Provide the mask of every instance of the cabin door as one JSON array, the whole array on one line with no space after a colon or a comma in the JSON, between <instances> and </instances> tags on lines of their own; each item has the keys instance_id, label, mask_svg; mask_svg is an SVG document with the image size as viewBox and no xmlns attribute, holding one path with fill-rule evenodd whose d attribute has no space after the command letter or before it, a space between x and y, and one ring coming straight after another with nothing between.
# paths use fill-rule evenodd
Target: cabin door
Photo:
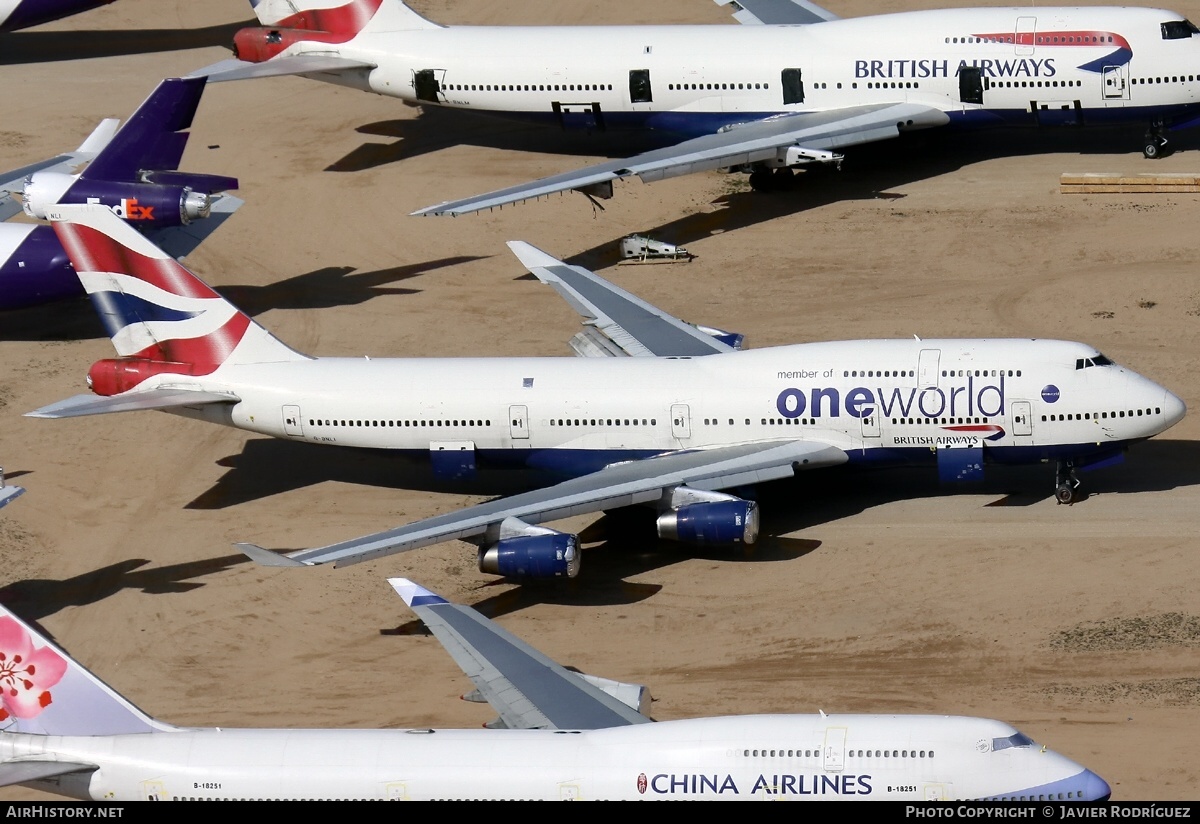
<instances>
[{"instance_id":1,"label":"cabin door","mask_svg":"<svg viewBox=\"0 0 1200 824\"><path fill-rule=\"evenodd\" d=\"M510 436L514 441L521 440L528 440L530 437L528 413L527 405L512 405L509 407L510 429Z\"/></svg>"},{"instance_id":2,"label":"cabin door","mask_svg":"<svg viewBox=\"0 0 1200 824\"><path fill-rule=\"evenodd\" d=\"M690 409L688 404L673 404L671 408L672 436L680 441L690 439Z\"/></svg>"},{"instance_id":3,"label":"cabin door","mask_svg":"<svg viewBox=\"0 0 1200 824\"><path fill-rule=\"evenodd\" d=\"M303 432L301 415L299 407L295 405L286 405L282 407L282 415L285 434L290 437L303 437Z\"/></svg>"},{"instance_id":4,"label":"cabin door","mask_svg":"<svg viewBox=\"0 0 1200 824\"><path fill-rule=\"evenodd\" d=\"M845 765L845 747L848 730L844 727L831 727L826 730L824 745L822 753L824 770L834 772L843 770Z\"/></svg>"},{"instance_id":5,"label":"cabin door","mask_svg":"<svg viewBox=\"0 0 1200 824\"><path fill-rule=\"evenodd\" d=\"M924 349L919 353L918 376L918 389L936 388L939 383L938 375L940 358L940 350Z\"/></svg>"},{"instance_id":6,"label":"cabin door","mask_svg":"<svg viewBox=\"0 0 1200 824\"><path fill-rule=\"evenodd\" d=\"M1122 106L1129 98L1129 92L1126 74L1127 66L1104 66L1102 70L1102 93L1106 106Z\"/></svg>"}]
</instances>

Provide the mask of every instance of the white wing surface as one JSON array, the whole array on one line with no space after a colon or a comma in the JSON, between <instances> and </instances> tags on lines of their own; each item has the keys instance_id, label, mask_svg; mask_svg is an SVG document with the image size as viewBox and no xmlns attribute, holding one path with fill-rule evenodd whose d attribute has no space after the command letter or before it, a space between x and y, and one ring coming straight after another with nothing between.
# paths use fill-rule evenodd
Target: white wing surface
<instances>
[{"instance_id":1,"label":"white wing surface","mask_svg":"<svg viewBox=\"0 0 1200 824\"><path fill-rule=\"evenodd\" d=\"M480 195L431 206L411 213L420 216L459 215L519 202L569 190L587 190L610 185L612 181L637 175L644 183L696 172L733 167L772 160L791 149L818 153L896 137L903 128L921 128L945 124L949 120L944 112L931 106L906 102L861 106L812 113L786 114L729 127L722 131L644 153L631 158L611 160L588 167Z\"/></svg>"},{"instance_id":2,"label":"white wing surface","mask_svg":"<svg viewBox=\"0 0 1200 824\"><path fill-rule=\"evenodd\" d=\"M586 326L602 335L606 341L588 351L573 340L572 345L582 354L600 354L633 356L686 357L732 352L735 348L693 325L678 319L581 267L569 265L524 242L511 241L507 244L524 266L542 282L551 286L584 317ZM595 339L586 332L576 338Z\"/></svg>"},{"instance_id":3,"label":"white wing surface","mask_svg":"<svg viewBox=\"0 0 1200 824\"><path fill-rule=\"evenodd\" d=\"M686 485L694 489L719 490L794 476L796 471L845 463L848 456L840 448L816 442L792 440L732 445L710 449L667 453L650 458L611 465L601 470L548 487L472 506L454 513L428 518L391 530L324 547L281 554L244 542L234 545L255 561L266 566L349 565L454 539L485 538L509 517L533 524L626 506L654 503L675 487Z\"/></svg>"},{"instance_id":4,"label":"white wing surface","mask_svg":"<svg viewBox=\"0 0 1200 824\"><path fill-rule=\"evenodd\" d=\"M569 671L469 607L453 604L405 578L393 578L388 581L439 641L500 717L503 726L510 729L597 729L650 722L649 717L596 686L589 677ZM638 685L618 685L634 688L635 700L643 706L649 706L649 692Z\"/></svg>"},{"instance_id":5,"label":"white wing surface","mask_svg":"<svg viewBox=\"0 0 1200 824\"><path fill-rule=\"evenodd\" d=\"M729 6L735 19L742 24L791 25L812 24L840 19L837 15L807 0L714 0L718 5Z\"/></svg>"},{"instance_id":6,"label":"white wing surface","mask_svg":"<svg viewBox=\"0 0 1200 824\"><path fill-rule=\"evenodd\" d=\"M17 169L0 172L0 222L5 221L22 211L22 205L12 195L22 192L26 178L34 173L47 171L74 174L79 172L82 166L97 156L108 144L119 130L120 119L106 119L99 124L82 144L75 151L67 153Z\"/></svg>"}]
</instances>

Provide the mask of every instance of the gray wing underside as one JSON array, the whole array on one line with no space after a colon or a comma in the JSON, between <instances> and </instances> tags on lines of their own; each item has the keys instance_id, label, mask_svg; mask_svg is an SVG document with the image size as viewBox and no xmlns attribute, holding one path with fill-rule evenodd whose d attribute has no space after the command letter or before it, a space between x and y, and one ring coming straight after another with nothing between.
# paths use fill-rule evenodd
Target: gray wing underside
<instances>
[{"instance_id":1,"label":"gray wing underside","mask_svg":"<svg viewBox=\"0 0 1200 824\"><path fill-rule=\"evenodd\" d=\"M795 25L820 23L840 19L837 15L807 0L714 0L719 5L730 7L736 20L742 24Z\"/></svg>"},{"instance_id":2,"label":"gray wing underside","mask_svg":"<svg viewBox=\"0 0 1200 824\"><path fill-rule=\"evenodd\" d=\"M232 59L227 59L192 72L187 76L192 77L205 76L209 83L282 76L299 76L324 73L338 73L356 70L367 70L375 68L376 64L330 55L309 54L277 57L262 63L254 63Z\"/></svg>"},{"instance_id":3,"label":"gray wing underside","mask_svg":"<svg viewBox=\"0 0 1200 824\"><path fill-rule=\"evenodd\" d=\"M631 157L606 161L592 166L472 197L442 203L411 213L420 216L459 215L502 206L565 191L598 186L635 175L645 183L685 174L739 166L771 160L790 146L827 151L896 137L902 127L939 125L948 121L945 113L926 105L907 102L858 106L835 110L780 115L731 127L725 130Z\"/></svg>"},{"instance_id":4,"label":"gray wing underside","mask_svg":"<svg viewBox=\"0 0 1200 824\"><path fill-rule=\"evenodd\" d=\"M735 351L733 347L692 325L676 318L583 268L569 265L524 242L512 241L507 244L524 266L542 282L552 286L584 319L585 325L601 333L611 345L604 348L605 354L620 354L631 356L687 357L708 355Z\"/></svg>"},{"instance_id":5,"label":"gray wing underside","mask_svg":"<svg viewBox=\"0 0 1200 824\"><path fill-rule=\"evenodd\" d=\"M684 485L695 489L718 490L791 477L799 470L845 463L847 456L842 449L817 442L789 440L741 444L702 450L674 452L640 460L611 465L593 473L552 486L488 502L379 533L324 547L281 554L250 544L238 543L237 547L255 561L267 566L347 565L412 550L447 540L485 537L508 517L534 524L631 505L652 503L661 499L665 491Z\"/></svg>"},{"instance_id":6,"label":"gray wing underside","mask_svg":"<svg viewBox=\"0 0 1200 824\"><path fill-rule=\"evenodd\" d=\"M134 392L129 392L114 396L77 395L27 413L25 417L48 418L54 419L143 410L162 410L211 404L230 404L239 402L238 397L228 394L205 392L197 390L164 388Z\"/></svg>"},{"instance_id":7,"label":"gray wing underside","mask_svg":"<svg viewBox=\"0 0 1200 824\"><path fill-rule=\"evenodd\" d=\"M474 684L480 694L498 714L503 726L510 729L597 729L650 722L650 718L589 682L588 677L568 670L469 607L453 604L404 579L390 579L391 583ZM648 706L649 695L642 692Z\"/></svg>"},{"instance_id":8,"label":"gray wing underside","mask_svg":"<svg viewBox=\"0 0 1200 824\"><path fill-rule=\"evenodd\" d=\"M99 768L94 764L57 761L26 760L28 761L11 761L0 764L0 786L11 786L76 773L93 772Z\"/></svg>"}]
</instances>

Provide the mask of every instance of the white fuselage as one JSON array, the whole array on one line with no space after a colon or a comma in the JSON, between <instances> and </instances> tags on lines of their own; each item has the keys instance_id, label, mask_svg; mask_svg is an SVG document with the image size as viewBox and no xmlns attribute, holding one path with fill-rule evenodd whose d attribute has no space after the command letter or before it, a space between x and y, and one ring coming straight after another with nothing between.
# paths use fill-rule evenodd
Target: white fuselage
<instances>
[{"instance_id":1,"label":"white fuselage","mask_svg":"<svg viewBox=\"0 0 1200 824\"><path fill-rule=\"evenodd\" d=\"M972 125L1082 125L1178 118L1190 114L1200 99L1200 36L1167 36L1163 23L1182 24L1179 14L1157 9L1105 7L1063 8L1023 7L931 10L863 17L799 26L686 26L454 27L363 33L344 43L302 42L291 45L285 54L332 54L376 65L374 69L315 77L413 101L538 119L586 129L645 128L686 136L712 133L722 126L777 113L800 113L897 102L916 102L947 113L951 121ZM972 92L972 72L978 75L979 97Z\"/></svg>"},{"instance_id":2,"label":"white fuselage","mask_svg":"<svg viewBox=\"0 0 1200 824\"><path fill-rule=\"evenodd\" d=\"M5 760L53 752L57 760L99 765L93 774L34 784L54 792L99 800L328 799L699 800L905 800L1005 798L1029 800L1096 800L1110 791L1101 779L1065 757L1034 744L1005 723L985 719L941 716L812 716L778 715L691 719L580 732L543 730L288 730L212 729L85 737L0 734L0 754Z\"/></svg>"},{"instance_id":3,"label":"white fuselage","mask_svg":"<svg viewBox=\"0 0 1200 824\"><path fill-rule=\"evenodd\" d=\"M822 342L688 358L315 359L252 365L226 365L209 377L156 376L139 388L182 386L237 395L241 403L180 410L184 414L292 440L415 452L474 451L485 462L531 465L567 476L584 474L616 461L677 450L776 440L805 440L842 448L854 462L909 463L936 460L938 449L980 447L989 460L1016 462L1103 457L1170 427L1184 415L1184 404L1166 389L1116 364L1091 365L1099 353L1085 344L1058 341L949 339Z\"/></svg>"}]
</instances>

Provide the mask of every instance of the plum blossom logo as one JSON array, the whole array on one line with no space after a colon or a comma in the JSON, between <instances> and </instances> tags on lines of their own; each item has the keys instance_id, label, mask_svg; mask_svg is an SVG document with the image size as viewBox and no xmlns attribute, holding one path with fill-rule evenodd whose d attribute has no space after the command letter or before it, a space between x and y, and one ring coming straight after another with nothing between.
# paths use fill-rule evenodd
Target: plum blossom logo
<instances>
[{"instance_id":1,"label":"plum blossom logo","mask_svg":"<svg viewBox=\"0 0 1200 824\"><path fill-rule=\"evenodd\" d=\"M12 618L5 616L0 619L0 710L0 722L12 718L31 718L40 714L52 701L50 689L62 679L68 665L64 658L48 647L34 648L32 639L26 628Z\"/></svg>"}]
</instances>

